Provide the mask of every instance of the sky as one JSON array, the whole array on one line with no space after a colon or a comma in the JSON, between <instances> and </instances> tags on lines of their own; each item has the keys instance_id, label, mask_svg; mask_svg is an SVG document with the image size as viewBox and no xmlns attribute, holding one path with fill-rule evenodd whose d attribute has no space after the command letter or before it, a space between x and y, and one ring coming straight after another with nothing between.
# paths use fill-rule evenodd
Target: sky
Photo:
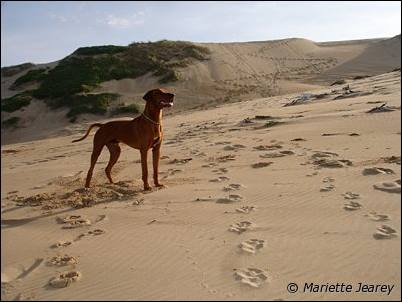
<instances>
[{"instance_id":1,"label":"sky","mask_svg":"<svg viewBox=\"0 0 402 302\"><path fill-rule=\"evenodd\" d=\"M202 42L229 42L262 41L295 37L309 39L317 42L385 37L390 37L400 34L401 22L401 1L341 1L337 2L281 1L205 1L201 2L185 1L102 1L1 1L1 67L28 62L37 63L46 63L59 60L70 54L79 47L101 45L127 45L136 41L155 41L163 39Z\"/></svg>"}]
</instances>

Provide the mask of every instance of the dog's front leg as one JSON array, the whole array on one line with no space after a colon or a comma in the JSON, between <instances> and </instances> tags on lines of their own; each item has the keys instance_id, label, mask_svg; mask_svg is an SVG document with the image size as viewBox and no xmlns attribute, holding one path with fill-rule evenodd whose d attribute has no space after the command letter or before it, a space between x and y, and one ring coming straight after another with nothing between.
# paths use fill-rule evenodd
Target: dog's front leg
<instances>
[{"instance_id":1,"label":"dog's front leg","mask_svg":"<svg viewBox=\"0 0 402 302\"><path fill-rule=\"evenodd\" d=\"M162 185L164 184L160 184L158 180L158 171L160 155L160 150L161 144L158 144L158 145L154 147L152 151L153 155L153 177L155 186L160 187L164 186Z\"/></svg>"},{"instance_id":2,"label":"dog's front leg","mask_svg":"<svg viewBox=\"0 0 402 302\"><path fill-rule=\"evenodd\" d=\"M141 156L142 174L142 178L144 185L144 190L151 190L151 188L148 182L148 173L147 162L147 158L148 150L146 149L142 149L140 150Z\"/></svg>"}]
</instances>

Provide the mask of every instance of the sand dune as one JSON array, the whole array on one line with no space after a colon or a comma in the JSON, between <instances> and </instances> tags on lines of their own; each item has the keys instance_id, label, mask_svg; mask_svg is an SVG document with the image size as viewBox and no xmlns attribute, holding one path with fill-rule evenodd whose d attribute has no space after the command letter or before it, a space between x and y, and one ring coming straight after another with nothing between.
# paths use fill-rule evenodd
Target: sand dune
<instances>
[{"instance_id":1,"label":"sand dune","mask_svg":"<svg viewBox=\"0 0 402 302\"><path fill-rule=\"evenodd\" d=\"M92 189L81 189L89 162L93 134L83 142L71 144L71 140L81 136L87 127L86 123L77 124L62 135L30 142L21 142L2 146L2 237L2 299L67 300L113 299L138 300L296 300L400 300L400 236L401 228L400 205L400 172L401 115L400 72L392 72L358 80L348 80L345 85L324 86L300 93L254 99L197 111L190 111L164 117L165 139L162 147L161 178L167 187L147 193L142 192L138 151L123 146L122 156L112 172L117 184L108 184L104 171L109 156L105 150L96 165ZM327 283L345 282L357 286L358 282L395 285L391 293L289 293L285 288L291 281L301 286L306 282ZM235 43L216 50L229 62L238 60L238 65L225 68L238 68L242 77L258 75L259 57L252 66L240 62L235 52L245 57L252 47L241 49ZM299 58L301 52L319 52L323 49L309 41L286 40L256 44L264 55L280 44L287 42L288 57ZM229 76L223 68L207 75L211 79L222 80ZM293 68L310 64L294 62ZM111 85L126 85L125 80Z\"/></svg>"},{"instance_id":2,"label":"sand dune","mask_svg":"<svg viewBox=\"0 0 402 302\"><path fill-rule=\"evenodd\" d=\"M309 40L295 38L270 41L237 43L199 43L211 50L210 60L196 63L185 68L178 69L180 81L166 84L166 88L175 92L177 96L177 106L170 112L173 114L193 109L203 109L239 101L306 91L323 87L336 80L360 76L381 74L400 67L400 36L388 39L380 39L317 43ZM13 143L45 137L49 134L58 135L66 126L68 122L58 115L56 123L44 123L48 118L37 117L37 111L32 108L26 109L23 115L19 112L11 114L2 111L2 120L14 116L21 117L24 122L21 129L2 131L2 144ZM145 92L159 85L156 78L148 75L135 79L124 79L105 82L94 92L109 92L122 94L121 102L143 106L142 96ZM10 77L2 78L2 98L11 96L21 91L10 90L10 85L25 71ZM83 122L100 118L92 115L84 115L79 120ZM38 65L31 68L53 67L58 63L54 63ZM29 128L48 129L39 131L34 135ZM23 89L35 88L32 85Z\"/></svg>"}]
</instances>

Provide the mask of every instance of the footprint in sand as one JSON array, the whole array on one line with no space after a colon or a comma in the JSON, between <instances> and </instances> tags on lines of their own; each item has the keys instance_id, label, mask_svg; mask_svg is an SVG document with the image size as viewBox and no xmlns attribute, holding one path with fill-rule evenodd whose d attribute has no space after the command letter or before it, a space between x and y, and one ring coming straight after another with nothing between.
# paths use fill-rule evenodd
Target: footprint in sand
<instances>
[{"instance_id":1,"label":"footprint in sand","mask_svg":"<svg viewBox=\"0 0 402 302\"><path fill-rule=\"evenodd\" d=\"M239 222L231 225L230 224L229 231L238 233L239 234L240 234L248 230L249 230L254 227L254 224L250 222L246 221L241 221L243 222Z\"/></svg>"},{"instance_id":2,"label":"footprint in sand","mask_svg":"<svg viewBox=\"0 0 402 302\"><path fill-rule=\"evenodd\" d=\"M390 216L385 214L377 214L377 213L373 211L368 214L363 215L371 220L374 221L386 221L390 220Z\"/></svg>"},{"instance_id":3,"label":"footprint in sand","mask_svg":"<svg viewBox=\"0 0 402 302\"><path fill-rule=\"evenodd\" d=\"M58 256L53 257L47 261L48 265L58 266L62 266L78 264L78 260L75 257L67 255L62 256L58 255Z\"/></svg>"},{"instance_id":4,"label":"footprint in sand","mask_svg":"<svg viewBox=\"0 0 402 302\"><path fill-rule=\"evenodd\" d=\"M181 172L185 171L182 169L169 169L166 171L160 172L160 173L163 177L164 179L170 177L168 176L172 176L180 172Z\"/></svg>"},{"instance_id":5,"label":"footprint in sand","mask_svg":"<svg viewBox=\"0 0 402 302\"><path fill-rule=\"evenodd\" d=\"M335 168L341 168L347 166L351 166L352 162L349 160L339 159L335 159L338 155L337 153L325 151L318 151L311 155L312 163L320 167Z\"/></svg>"},{"instance_id":6,"label":"footprint in sand","mask_svg":"<svg viewBox=\"0 0 402 302\"><path fill-rule=\"evenodd\" d=\"M319 167L332 168L340 168L353 165L351 164L353 163L349 160L338 160L332 159L325 158L321 159L318 159L313 161L313 164L319 166Z\"/></svg>"},{"instance_id":7,"label":"footprint in sand","mask_svg":"<svg viewBox=\"0 0 402 302\"><path fill-rule=\"evenodd\" d=\"M230 178L225 176L219 176L219 177L209 180L209 182L219 182L226 181L230 180Z\"/></svg>"},{"instance_id":8,"label":"footprint in sand","mask_svg":"<svg viewBox=\"0 0 402 302\"><path fill-rule=\"evenodd\" d=\"M265 245L265 241L260 239L248 239L250 240L243 241L239 246L242 251L252 254L255 254L258 250L262 249Z\"/></svg>"},{"instance_id":9,"label":"footprint in sand","mask_svg":"<svg viewBox=\"0 0 402 302\"><path fill-rule=\"evenodd\" d=\"M332 184L330 184L324 187L320 188L320 192L327 192L331 191L336 187Z\"/></svg>"},{"instance_id":10,"label":"footprint in sand","mask_svg":"<svg viewBox=\"0 0 402 302\"><path fill-rule=\"evenodd\" d=\"M360 209L362 207L360 203L353 201L349 201L349 203L344 205L344 209L348 211L352 211Z\"/></svg>"},{"instance_id":11,"label":"footprint in sand","mask_svg":"<svg viewBox=\"0 0 402 302\"><path fill-rule=\"evenodd\" d=\"M377 227L377 232L373 234L373 237L378 240L385 239L389 239L397 237L397 233L396 230L386 225L381 225L383 226Z\"/></svg>"},{"instance_id":12,"label":"footprint in sand","mask_svg":"<svg viewBox=\"0 0 402 302\"><path fill-rule=\"evenodd\" d=\"M85 218L80 215L70 215L63 218L57 217L57 221L60 223L65 224L61 227L64 229L69 229L81 227L85 226L89 226L91 225L91 221L90 220Z\"/></svg>"},{"instance_id":13,"label":"footprint in sand","mask_svg":"<svg viewBox=\"0 0 402 302\"><path fill-rule=\"evenodd\" d=\"M376 184L373 185L374 189L380 190L383 191L390 193L401 193L401 181L399 178L398 180L391 182L383 182Z\"/></svg>"},{"instance_id":14,"label":"footprint in sand","mask_svg":"<svg viewBox=\"0 0 402 302\"><path fill-rule=\"evenodd\" d=\"M60 248L69 246L73 243L70 241L58 241L58 242L52 245L51 248Z\"/></svg>"},{"instance_id":15,"label":"footprint in sand","mask_svg":"<svg viewBox=\"0 0 402 302\"><path fill-rule=\"evenodd\" d=\"M338 155L337 153L325 151L318 151L316 152L312 155L311 156L312 159L330 158L331 158L339 156Z\"/></svg>"},{"instance_id":16,"label":"footprint in sand","mask_svg":"<svg viewBox=\"0 0 402 302\"><path fill-rule=\"evenodd\" d=\"M296 139L291 139L291 141L306 141L306 139L302 138L294 138Z\"/></svg>"},{"instance_id":17,"label":"footprint in sand","mask_svg":"<svg viewBox=\"0 0 402 302\"><path fill-rule=\"evenodd\" d=\"M231 194L226 198L227 197L222 198L218 198L216 201L216 203L230 203L239 202L243 200L243 197L241 195L237 194Z\"/></svg>"},{"instance_id":18,"label":"footprint in sand","mask_svg":"<svg viewBox=\"0 0 402 302\"><path fill-rule=\"evenodd\" d=\"M267 272L263 270L256 268L248 267L250 268L239 269L235 269L234 278L239 281L252 287L256 288L260 287L263 283L267 281L269 276Z\"/></svg>"},{"instance_id":19,"label":"footprint in sand","mask_svg":"<svg viewBox=\"0 0 402 302\"><path fill-rule=\"evenodd\" d=\"M103 231L105 230L99 229L94 229L96 230L88 231L87 234L90 235L96 236L101 235L107 232Z\"/></svg>"},{"instance_id":20,"label":"footprint in sand","mask_svg":"<svg viewBox=\"0 0 402 302\"><path fill-rule=\"evenodd\" d=\"M347 192L341 195L345 198L343 199L351 200L358 199L360 198L360 194L351 192Z\"/></svg>"},{"instance_id":21,"label":"footprint in sand","mask_svg":"<svg viewBox=\"0 0 402 302\"><path fill-rule=\"evenodd\" d=\"M261 168L266 167L272 164L274 162L257 162L259 163L255 163L250 166L253 168Z\"/></svg>"},{"instance_id":22,"label":"footprint in sand","mask_svg":"<svg viewBox=\"0 0 402 302\"><path fill-rule=\"evenodd\" d=\"M241 188L245 188L245 186L241 184L230 184L222 189L225 191L229 191L240 190Z\"/></svg>"},{"instance_id":23,"label":"footprint in sand","mask_svg":"<svg viewBox=\"0 0 402 302\"><path fill-rule=\"evenodd\" d=\"M362 172L362 174L366 176L369 175L387 174L395 174L393 170L388 168L373 167L371 168L365 168Z\"/></svg>"},{"instance_id":24,"label":"footprint in sand","mask_svg":"<svg viewBox=\"0 0 402 302\"><path fill-rule=\"evenodd\" d=\"M249 213L252 211L256 210L256 207L254 206L243 206L239 208L236 208L236 212L248 214Z\"/></svg>"},{"instance_id":25,"label":"footprint in sand","mask_svg":"<svg viewBox=\"0 0 402 302\"><path fill-rule=\"evenodd\" d=\"M78 281L82 278L82 274L78 271L68 271L70 272L66 272L62 273L56 277L52 278L49 282L49 285L56 288L62 288L67 287L73 283L74 282Z\"/></svg>"},{"instance_id":26,"label":"footprint in sand","mask_svg":"<svg viewBox=\"0 0 402 302\"><path fill-rule=\"evenodd\" d=\"M293 151L287 150L281 150L283 151L276 152L272 152L260 155L259 157L264 158L274 158L283 157L289 155L293 155L294 153Z\"/></svg>"},{"instance_id":27,"label":"footprint in sand","mask_svg":"<svg viewBox=\"0 0 402 302\"><path fill-rule=\"evenodd\" d=\"M219 174L223 174L228 173L229 170L226 168L220 168L212 170L212 172Z\"/></svg>"},{"instance_id":28,"label":"footprint in sand","mask_svg":"<svg viewBox=\"0 0 402 302\"><path fill-rule=\"evenodd\" d=\"M95 223L97 223L102 221L108 218L107 217L106 215L105 215L100 215L95 219Z\"/></svg>"},{"instance_id":29,"label":"footprint in sand","mask_svg":"<svg viewBox=\"0 0 402 302\"><path fill-rule=\"evenodd\" d=\"M385 157L381 159L386 163L394 163L400 165L401 165L401 156L388 156L390 157Z\"/></svg>"},{"instance_id":30,"label":"footprint in sand","mask_svg":"<svg viewBox=\"0 0 402 302\"><path fill-rule=\"evenodd\" d=\"M334 182L336 180L334 178L330 177L326 177L321 181L325 183L331 182Z\"/></svg>"},{"instance_id":31,"label":"footprint in sand","mask_svg":"<svg viewBox=\"0 0 402 302\"><path fill-rule=\"evenodd\" d=\"M282 146L278 144L275 144L271 145L259 145L252 148L259 151L268 151L277 150L282 148Z\"/></svg>"},{"instance_id":32,"label":"footprint in sand","mask_svg":"<svg viewBox=\"0 0 402 302\"><path fill-rule=\"evenodd\" d=\"M231 143L230 141L220 141L222 142L217 142L213 144L215 145L227 145Z\"/></svg>"},{"instance_id":33,"label":"footprint in sand","mask_svg":"<svg viewBox=\"0 0 402 302\"><path fill-rule=\"evenodd\" d=\"M224 162L236 160L236 155L230 154L231 155L221 156L215 159L219 162Z\"/></svg>"},{"instance_id":34,"label":"footprint in sand","mask_svg":"<svg viewBox=\"0 0 402 302\"><path fill-rule=\"evenodd\" d=\"M80 234L74 241L77 241L86 236L96 236L101 235L107 233L104 230L100 229L94 229L96 230L92 230L85 233Z\"/></svg>"},{"instance_id":35,"label":"footprint in sand","mask_svg":"<svg viewBox=\"0 0 402 302\"><path fill-rule=\"evenodd\" d=\"M223 148L224 151L239 151L237 150L242 149L246 148L246 146L239 144L236 144L232 145L228 145Z\"/></svg>"},{"instance_id":36,"label":"footprint in sand","mask_svg":"<svg viewBox=\"0 0 402 302\"><path fill-rule=\"evenodd\" d=\"M218 165L217 163L208 163L210 164L205 164L200 167L206 168L209 168L214 167Z\"/></svg>"},{"instance_id":37,"label":"footprint in sand","mask_svg":"<svg viewBox=\"0 0 402 302\"><path fill-rule=\"evenodd\" d=\"M167 163L170 164L185 164L192 160L192 158L186 158L182 159L174 159Z\"/></svg>"}]
</instances>

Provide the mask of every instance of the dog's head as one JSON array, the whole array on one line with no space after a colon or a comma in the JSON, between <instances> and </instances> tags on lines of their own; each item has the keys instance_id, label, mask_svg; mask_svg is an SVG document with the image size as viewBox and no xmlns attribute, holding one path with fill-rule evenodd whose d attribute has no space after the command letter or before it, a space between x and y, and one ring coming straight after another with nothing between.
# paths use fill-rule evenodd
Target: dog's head
<instances>
[{"instance_id":1,"label":"dog's head","mask_svg":"<svg viewBox=\"0 0 402 302\"><path fill-rule=\"evenodd\" d=\"M157 107L155 108L161 109L167 107L172 107L173 105L174 94L170 93L163 89L159 88L158 89L154 89L147 92L143 97L144 100L152 106Z\"/></svg>"}]
</instances>

